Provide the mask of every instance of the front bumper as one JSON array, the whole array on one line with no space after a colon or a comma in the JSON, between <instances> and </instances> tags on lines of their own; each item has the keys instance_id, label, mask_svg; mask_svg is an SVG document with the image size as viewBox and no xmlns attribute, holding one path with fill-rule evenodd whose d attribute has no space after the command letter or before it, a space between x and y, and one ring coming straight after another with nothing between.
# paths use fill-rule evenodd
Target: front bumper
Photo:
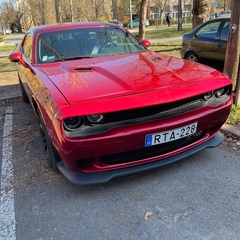
<instances>
[{"instance_id":1,"label":"front bumper","mask_svg":"<svg viewBox=\"0 0 240 240\"><path fill-rule=\"evenodd\" d=\"M59 162L57 165L59 169L66 178L72 183L81 185L94 184L104 183L109 181L114 178L131 174L142 172L148 170L166 165L183 159L192 155L207 148L213 148L217 146L224 140L224 136L218 131L214 136L205 142L199 145L181 153L162 160L157 161L131 167L124 168L113 170L101 172L88 173L80 172L75 172L71 171L64 166L63 162Z\"/></svg>"}]
</instances>

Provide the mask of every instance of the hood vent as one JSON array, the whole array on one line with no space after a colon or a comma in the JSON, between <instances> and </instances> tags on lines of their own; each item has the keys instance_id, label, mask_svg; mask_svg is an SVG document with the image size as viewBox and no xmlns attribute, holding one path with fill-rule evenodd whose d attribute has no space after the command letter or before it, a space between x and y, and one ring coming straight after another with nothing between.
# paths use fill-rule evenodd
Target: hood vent
<instances>
[{"instance_id":1,"label":"hood vent","mask_svg":"<svg viewBox=\"0 0 240 240\"><path fill-rule=\"evenodd\" d=\"M92 68L90 67L79 67L81 68L76 68L73 70L80 72L88 71L92 71Z\"/></svg>"},{"instance_id":2,"label":"hood vent","mask_svg":"<svg viewBox=\"0 0 240 240\"><path fill-rule=\"evenodd\" d=\"M158 57L151 60L154 62L156 62L160 60L160 58Z\"/></svg>"}]
</instances>

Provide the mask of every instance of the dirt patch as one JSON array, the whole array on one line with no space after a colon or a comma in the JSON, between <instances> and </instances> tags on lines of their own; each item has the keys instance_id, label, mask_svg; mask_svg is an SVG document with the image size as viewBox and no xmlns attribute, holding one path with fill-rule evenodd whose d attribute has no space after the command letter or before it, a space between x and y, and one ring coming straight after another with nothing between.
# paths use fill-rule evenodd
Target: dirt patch
<instances>
[{"instance_id":1,"label":"dirt patch","mask_svg":"<svg viewBox=\"0 0 240 240\"><path fill-rule=\"evenodd\" d=\"M13 63L9 61L8 57L1 57L0 60L0 70L1 76L3 72L9 72L16 71L17 69L17 63Z\"/></svg>"},{"instance_id":2,"label":"dirt patch","mask_svg":"<svg viewBox=\"0 0 240 240\"><path fill-rule=\"evenodd\" d=\"M18 78L17 71L13 71L11 72L1 72L0 75L0 86L4 86L9 85L18 84Z\"/></svg>"},{"instance_id":3,"label":"dirt patch","mask_svg":"<svg viewBox=\"0 0 240 240\"><path fill-rule=\"evenodd\" d=\"M226 146L230 148L235 151L235 152L240 153L240 138L237 136L231 133L225 132L221 130L221 131L224 135L225 137L225 141L222 143Z\"/></svg>"},{"instance_id":4,"label":"dirt patch","mask_svg":"<svg viewBox=\"0 0 240 240\"><path fill-rule=\"evenodd\" d=\"M4 58L0 58L0 86L2 86L13 85L18 84L17 65L13 63L11 63L8 59L8 57L2 57Z\"/></svg>"}]
</instances>

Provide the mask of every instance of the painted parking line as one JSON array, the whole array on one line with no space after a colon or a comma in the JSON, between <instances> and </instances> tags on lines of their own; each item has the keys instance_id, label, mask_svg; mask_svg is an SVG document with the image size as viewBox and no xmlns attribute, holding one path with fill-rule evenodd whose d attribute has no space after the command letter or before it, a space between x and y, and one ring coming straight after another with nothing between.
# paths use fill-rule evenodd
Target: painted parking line
<instances>
[{"instance_id":1,"label":"painted parking line","mask_svg":"<svg viewBox=\"0 0 240 240\"><path fill-rule=\"evenodd\" d=\"M16 231L15 227L16 223L15 220L14 199L13 176L12 152L12 139L11 135L12 131L12 108L7 108L6 111L4 123L3 134L2 158L1 175L1 184L0 207L0 240L16 240Z\"/></svg>"}]
</instances>

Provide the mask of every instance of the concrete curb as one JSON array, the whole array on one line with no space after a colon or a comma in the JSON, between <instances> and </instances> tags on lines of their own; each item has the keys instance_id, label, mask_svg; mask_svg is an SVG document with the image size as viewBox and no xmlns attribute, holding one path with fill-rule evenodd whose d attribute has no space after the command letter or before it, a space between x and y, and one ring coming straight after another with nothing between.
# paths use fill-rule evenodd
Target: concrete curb
<instances>
[{"instance_id":1,"label":"concrete curb","mask_svg":"<svg viewBox=\"0 0 240 240\"><path fill-rule=\"evenodd\" d=\"M240 139L240 125L238 124L234 125L226 124L226 123L222 126L221 130L226 134L230 134Z\"/></svg>"}]
</instances>

